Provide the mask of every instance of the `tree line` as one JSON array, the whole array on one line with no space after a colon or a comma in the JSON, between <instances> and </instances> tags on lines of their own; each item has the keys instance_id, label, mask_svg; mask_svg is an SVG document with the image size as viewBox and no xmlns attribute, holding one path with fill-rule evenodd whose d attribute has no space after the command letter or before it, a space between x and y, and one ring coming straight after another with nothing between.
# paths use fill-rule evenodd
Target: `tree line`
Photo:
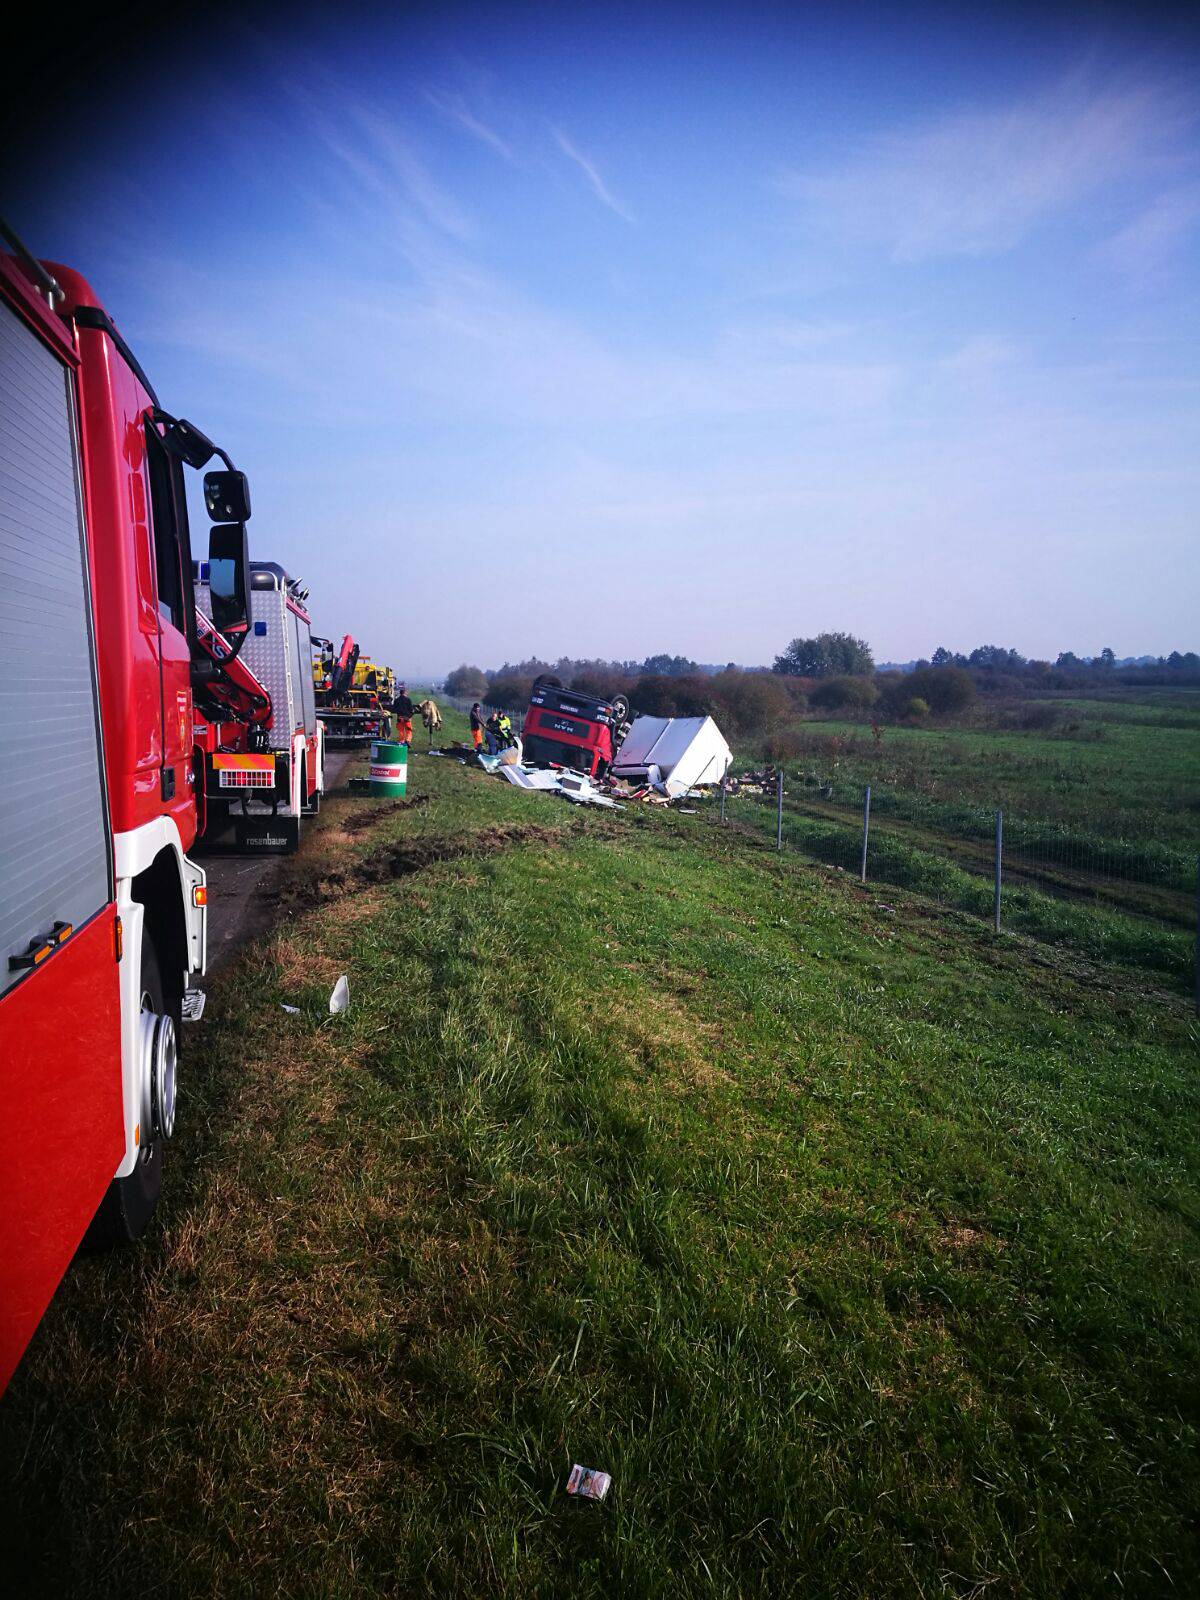
<instances>
[{"instance_id":1,"label":"tree line","mask_svg":"<svg viewBox=\"0 0 1200 1600\"><path fill-rule=\"evenodd\" d=\"M1166 656L1118 659L1112 647L1105 647L1092 657L1079 656L1071 650L1060 652L1054 660L1027 657L1014 648L986 644L967 652L955 652L942 645L904 670L908 673L953 668L968 672L979 688L1035 686L1054 688L1115 681L1126 683L1200 682L1200 654L1175 650ZM845 632L826 632L811 638L795 638L775 660L772 671L783 675L814 679L838 677L869 677L877 672L870 644Z\"/></svg>"},{"instance_id":2,"label":"tree line","mask_svg":"<svg viewBox=\"0 0 1200 1600\"><path fill-rule=\"evenodd\" d=\"M810 709L828 715L907 723L956 718L970 711L981 696L1027 695L1038 690L1078 689L1114 683L1200 685L1200 656L1190 651L1134 662L1118 660L1108 647L1089 659L1065 650L1054 661L1031 659L1010 648L985 644L965 654L939 646L930 655L900 669L877 670L870 644L846 632L826 632L811 638L795 638L769 667L705 666L683 656L663 653L639 661L561 658L552 663L535 657L487 671L464 663L446 677L447 693L518 711L527 706L534 679L548 673L570 690L606 697L624 693L636 714L667 716L712 715L732 735L773 732Z\"/></svg>"}]
</instances>

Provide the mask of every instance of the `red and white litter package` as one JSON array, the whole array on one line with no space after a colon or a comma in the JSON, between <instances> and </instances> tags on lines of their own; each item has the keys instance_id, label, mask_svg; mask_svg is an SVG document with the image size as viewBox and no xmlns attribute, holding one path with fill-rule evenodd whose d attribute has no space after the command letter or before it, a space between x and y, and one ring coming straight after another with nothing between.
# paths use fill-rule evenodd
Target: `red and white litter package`
<instances>
[{"instance_id":1,"label":"red and white litter package","mask_svg":"<svg viewBox=\"0 0 1200 1600\"><path fill-rule=\"evenodd\" d=\"M600 1501L605 1498L611 1483L611 1476L604 1472L574 1464L571 1469L566 1487L569 1494Z\"/></svg>"}]
</instances>

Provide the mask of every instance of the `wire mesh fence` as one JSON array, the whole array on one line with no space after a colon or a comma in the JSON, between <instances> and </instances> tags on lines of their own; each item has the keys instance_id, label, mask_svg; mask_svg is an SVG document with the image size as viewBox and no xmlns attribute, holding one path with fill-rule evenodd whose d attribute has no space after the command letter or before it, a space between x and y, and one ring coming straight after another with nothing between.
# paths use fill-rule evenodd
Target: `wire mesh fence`
<instances>
[{"instance_id":1,"label":"wire mesh fence","mask_svg":"<svg viewBox=\"0 0 1200 1600\"><path fill-rule=\"evenodd\" d=\"M751 833L779 849L796 851L834 872L873 886L909 890L943 907L991 922L997 930L1018 933L1125 965L1141 967L1193 986L1200 1004L1200 860L1186 849L1151 842L1089 838L1058 823L967 802L932 815L919 796L885 787L821 781L767 767L730 783L706 813L713 822Z\"/></svg>"},{"instance_id":2,"label":"wire mesh fence","mask_svg":"<svg viewBox=\"0 0 1200 1600\"><path fill-rule=\"evenodd\" d=\"M440 690L435 692L434 697L440 706L449 706L464 714L469 714L475 704L479 703L486 718L494 712L506 710L485 700L477 701L470 697L452 696ZM507 713L515 731L520 733L524 720L524 710L507 709Z\"/></svg>"}]
</instances>

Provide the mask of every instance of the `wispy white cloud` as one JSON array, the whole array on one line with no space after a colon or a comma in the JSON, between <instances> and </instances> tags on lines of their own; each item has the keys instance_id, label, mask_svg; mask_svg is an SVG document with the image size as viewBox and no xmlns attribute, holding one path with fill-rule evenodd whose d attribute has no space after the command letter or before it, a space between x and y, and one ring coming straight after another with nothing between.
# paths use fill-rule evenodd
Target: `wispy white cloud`
<instances>
[{"instance_id":1,"label":"wispy white cloud","mask_svg":"<svg viewBox=\"0 0 1200 1600\"><path fill-rule=\"evenodd\" d=\"M455 123L511 164L516 164L516 153L511 144L474 114L460 95L426 90L425 97L447 120Z\"/></svg>"},{"instance_id":2,"label":"wispy white cloud","mask_svg":"<svg viewBox=\"0 0 1200 1600\"><path fill-rule=\"evenodd\" d=\"M313 122L328 151L378 200L405 207L415 205L428 223L440 231L464 242L474 237L474 226L455 200L436 182L403 129L388 115L367 101L344 100L337 108L338 116L321 115Z\"/></svg>"},{"instance_id":3,"label":"wispy white cloud","mask_svg":"<svg viewBox=\"0 0 1200 1600\"><path fill-rule=\"evenodd\" d=\"M630 213L615 197L607 186L593 162L577 147L563 131L553 126L551 130L562 152L581 169L594 193L602 203L628 222L633 223L635 219Z\"/></svg>"},{"instance_id":4,"label":"wispy white cloud","mask_svg":"<svg viewBox=\"0 0 1200 1600\"><path fill-rule=\"evenodd\" d=\"M779 181L784 192L802 204L805 221L834 235L879 242L896 262L916 262L942 257L990 255L1011 249L1044 220L1071 210L1090 193L1135 175L1143 175L1170 158L1172 149L1194 118L1194 108L1182 92L1163 82L1095 88L1071 80L1030 98L999 107L959 111L919 127L878 137L846 164L824 172L791 172Z\"/></svg>"},{"instance_id":5,"label":"wispy white cloud","mask_svg":"<svg viewBox=\"0 0 1200 1600\"><path fill-rule=\"evenodd\" d=\"M1171 267L1200 225L1200 183L1170 189L1160 194L1132 220L1098 247L1097 256L1123 275L1141 286L1156 283Z\"/></svg>"}]
</instances>

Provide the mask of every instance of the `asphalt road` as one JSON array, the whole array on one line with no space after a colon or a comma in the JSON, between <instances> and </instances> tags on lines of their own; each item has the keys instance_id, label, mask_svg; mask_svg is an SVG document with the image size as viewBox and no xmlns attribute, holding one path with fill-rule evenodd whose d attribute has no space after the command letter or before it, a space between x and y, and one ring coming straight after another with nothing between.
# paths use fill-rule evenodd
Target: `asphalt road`
<instances>
[{"instance_id":1,"label":"asphalt road","mask_svg":"<svg viewBox=\"0 0 1200 1600\"><path fill-rule=\"evenodd\" d=\"M271 919L271 906L264 902L262 891L278 874L285 857L268 855L252 856L206 854L201 858L208 877L207 971L211 975L243 944L266 927ZM364 752L336 750L326 753L325 795L340 787L346 768ZM300 849L304 849L304 835L302 827Z\"/></svg>"}]
</instances>

